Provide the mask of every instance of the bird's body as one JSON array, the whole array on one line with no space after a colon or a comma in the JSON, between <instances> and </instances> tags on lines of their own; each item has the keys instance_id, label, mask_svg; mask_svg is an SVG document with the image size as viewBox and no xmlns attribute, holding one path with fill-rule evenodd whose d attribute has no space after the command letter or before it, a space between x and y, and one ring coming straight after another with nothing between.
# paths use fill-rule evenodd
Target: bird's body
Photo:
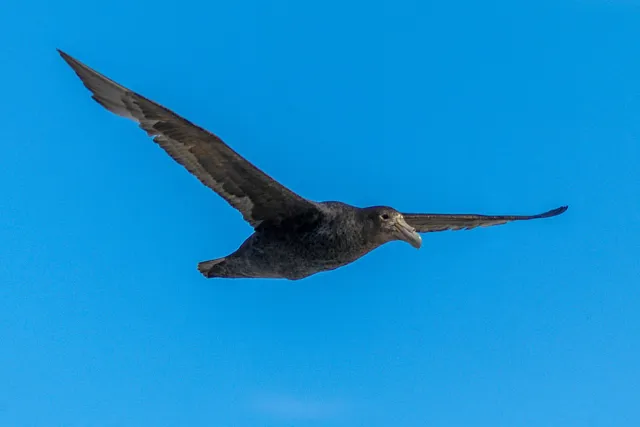
<instances>
[{"instance_id":1,"label":"bird's body","mask_svg":"<svg viewBox=\"0 0 640 427\"><path fill-rule=\"evenodd\" d=\"M302 279L316 273L334 269L355 261L381 244L368 238L362 218L366 211L340 202L323 202L317 204L318 208L277 225L263 224L232 254L221 259L204 262L199 265L200 271L208 277L257 277L286 278L292 280Z\"/></svg>"},{"instance_id":2,"label":"bird's body","mask_svg":"<svg viewBox=\"0 0 640 427\"><path fill-rule=\"evenodd\" d=\"M72 68L92 94L93 99L112 113L135 121L161 147L175 160L239 211L254 231L235 252L225 257L199 263L197 268L206 278L283 278L293 280L301 279L323 271L332 270L353 262L381 245L394 240L402 240L417 248L421 246L420 233L466 229L555 216L567 210L565 206L541 214L520 216L510 215L446 214L403 214L390 207L380 206L361 208L338 202L316 202L305 199L273 179L234 151L214 134L192 123L161 105L113 81L60 50L60 55Z\"/></svg>"}]
</instances>

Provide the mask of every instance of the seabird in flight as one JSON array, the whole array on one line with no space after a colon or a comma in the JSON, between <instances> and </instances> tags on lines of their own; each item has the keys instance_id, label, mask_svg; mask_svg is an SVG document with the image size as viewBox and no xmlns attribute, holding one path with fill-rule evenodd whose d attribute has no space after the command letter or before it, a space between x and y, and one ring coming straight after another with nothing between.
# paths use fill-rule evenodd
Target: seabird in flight
<instances>
[{"instance_id":1,"label":"seabird in flight","mask_svg":"<svg viewBox=\"0 0 640 427\"><path fill-rule=\"evenodd\" d=\"M499 225L509 222L553 217L566 211L566 206L535 215L520 216L512 215L436 214L402 213L388 206L356 207L340 202L315 202L302 197L273 179L233 150L218 137L159 104L113 81L62 51L57 51L92 93L92 98L111 112L134 121L161 147L175 160L239 211L254 231L235 252L227 256L199 263L197 267L201 274L208 278L282 278L296 280L349 264L387 242L401 240L416 248L421 246L421 233Z\"/></svg>"}]
</instances>

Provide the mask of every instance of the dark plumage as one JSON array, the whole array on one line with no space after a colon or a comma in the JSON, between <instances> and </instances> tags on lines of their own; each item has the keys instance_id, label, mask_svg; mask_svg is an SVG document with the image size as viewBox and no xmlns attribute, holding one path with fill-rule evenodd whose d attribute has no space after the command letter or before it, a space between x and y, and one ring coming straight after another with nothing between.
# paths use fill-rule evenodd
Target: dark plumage
<instances>
[{"instance_id":1,"label":"dark plumage","mask_svg":"<svg viewBox=\"0 0 640 427\"><path fill-rule=\"evenodd\" d=\"M298 195L271 178L234 151L215 135L181 117L164 107L116 83L63 52L59 51L63 59L69 64L92 94L93 99L111 112L135 121L175 160L239 211L255 231L234 253L225 257L199 263L197 268L205 277L246 278L275 278L300 279L322 271L331 270L352 262L385 243L402 239L418 249L421 245L420 233L448 230L456 230L503 224L507 222L551 217L563 213L568 207L561 207L542 214L529 216L502 216L431 214L402 214L392 208L383 206L359 208L338 202L313 202Z\"/></svg>"}]
</instances>

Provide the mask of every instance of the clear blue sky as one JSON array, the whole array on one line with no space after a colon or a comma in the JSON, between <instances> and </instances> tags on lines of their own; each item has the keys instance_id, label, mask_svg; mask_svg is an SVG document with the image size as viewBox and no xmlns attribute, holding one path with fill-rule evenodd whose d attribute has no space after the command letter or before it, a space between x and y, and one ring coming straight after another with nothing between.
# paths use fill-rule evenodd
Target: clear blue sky
<instances>
[{"instance_id":1,"label":"clear blue sky","mask_svg":"<svg viewBox=\"0 0 640 427\"><path fill-rule=\"evenodd\" d=\"M352 426L623 427L640 425L640 167L640 2L632 0L440 1L307 2L303 1L46 1L5 4L0 17L2 152L0 174L0 426ZM569 211L557 218L478 230L427 234L420 252L402 243L389 244L348 267L297 282L266 280L204 280L195 264L233 251L251 231L237 212L176 164L135 125L100 108L54 49L63 49L112 78L165 105L217 134L259 167L299 193L316 200L340 200L358 205L387 204L406 211L501 213L536 213L568 203Z\"/></svg>"}]
</instances>

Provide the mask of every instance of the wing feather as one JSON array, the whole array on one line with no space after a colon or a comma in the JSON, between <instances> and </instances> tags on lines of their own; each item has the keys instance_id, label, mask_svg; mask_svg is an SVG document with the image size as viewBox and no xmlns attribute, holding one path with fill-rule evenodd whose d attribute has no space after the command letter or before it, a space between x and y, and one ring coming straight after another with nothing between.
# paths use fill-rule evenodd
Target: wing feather
<instances>
[{"instance_id":1,"label":"wing feather","mask_svg":"<svg viewBox=\"0 0 640 427\"><path fill-rule=\"evenodd\" d=\"M67 54L59 50L59 54L72 68L92 94L92 98L105 108L115 114L135 121L161 147L177 162L182 165L205 185L215 191L231 205L242 213L245 220L255 227L264 221L277 223L288 217L316 209L317 205L313 202L303 198L279 183L238 154L214 134L192 123L163 106L132 91L101 74Z\"/></svg>"},{"instance_id":2,"label":"wing feather","mask_svg":"<svg viewBox=\"0 0 640 427\"><path fill-rule=\"evenodd\" d=\"M568 206L564 206L536 215L521 216L513 215L494 215L494 216L474 214L403 214L407 223L416 229L416 231L421 233L434 232L449 230L466 230L478 227L484 227L504 224L509 222L553 217L561 214L567 210Z\"/></svg>"}]
</instances>

